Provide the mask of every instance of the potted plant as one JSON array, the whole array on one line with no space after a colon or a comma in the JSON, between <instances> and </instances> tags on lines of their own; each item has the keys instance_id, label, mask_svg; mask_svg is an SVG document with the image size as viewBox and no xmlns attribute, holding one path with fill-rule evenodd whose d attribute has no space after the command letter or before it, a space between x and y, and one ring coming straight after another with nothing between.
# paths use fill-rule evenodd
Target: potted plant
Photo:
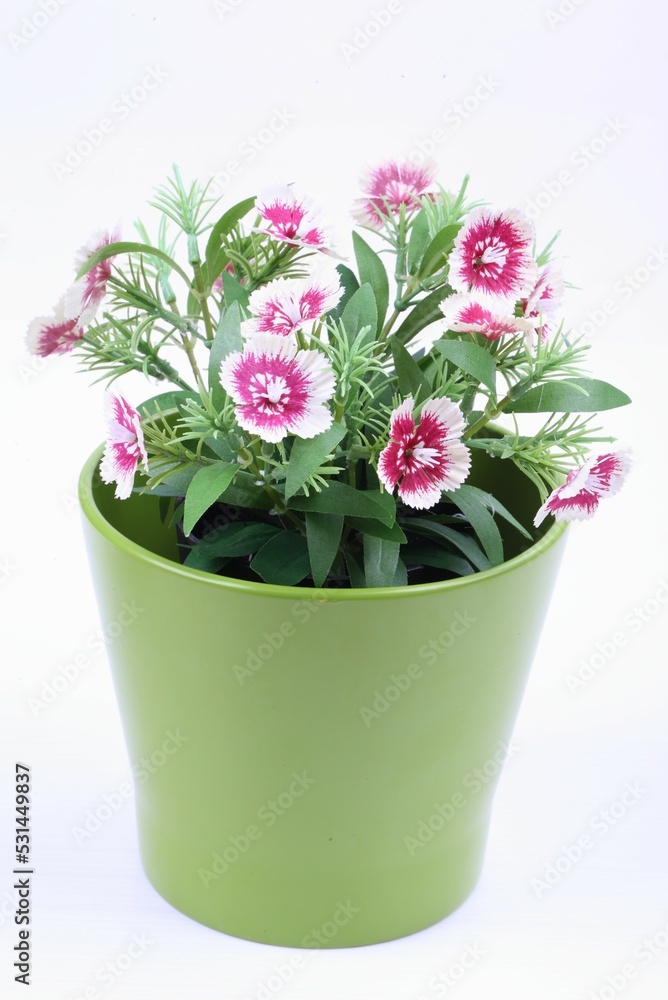
<instances>
[{"instance_id":1,"label":"potted plant","mask_svg":"<svg viewBox=\"0 0 668 1000\"><path fill-rule=\"evenodd\" d=\"M160 214L154 240L140 223L138 242L123 242L118 233L100 233L79 253L77 277L51 316L32 321L28 346L39 355L73 352L84 368L109 381L141 371L153 386L149 399L134 406L114 388L107 394L108 438L83 469L80 486L86 536L102 617L116 622L125 601L135 608L109 650L130 759L161 763L135 772L140 846L147 876L170 903L205 924L253 940L306 947L341 946L386 940L424 928L453 910L470 894L480 873L492 799L564 544L566 521L588 517L621 483L629 461L592 424L596 412L630 402L623 392L584 373L587 345L571 338L558 318L563 283L550 244L537 254L532 223L521 213L466 202L467 178L455 196L436 184L432 168L389 162L368 171L354 214L367 235L352 234L352 261L340 258L317 208L288 186L246 199L218 216L205 187L184 185L177 169L152 203Z\"/></svg>"}]
</instances>

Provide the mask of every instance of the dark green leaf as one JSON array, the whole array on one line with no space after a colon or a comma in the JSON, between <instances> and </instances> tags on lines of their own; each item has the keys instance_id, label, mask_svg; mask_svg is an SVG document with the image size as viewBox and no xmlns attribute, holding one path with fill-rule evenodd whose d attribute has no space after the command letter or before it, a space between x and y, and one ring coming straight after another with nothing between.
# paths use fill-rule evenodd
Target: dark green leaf
<instances>
[{"instance_id":1,"label":"dark green leaf","mask_svg":"<svg viewBox=\"0 0 668 1000\"><path fill-rule=\"evenodd\" d=\"M411 517L400 522L405 531L440 539L443 542L447 542L459 549L478 570L484 570L490 568L490 562L475 540L461 532L447 527L431 520Z\"/></svg>"},{"instance_id":2,"label":"dark green leaf","mask_svg":"<svg viewBox=\"0 0 668 1000\"><path fill-rule=\"evenodd\" d=\"M356 276L352 270L345 265L339 264L336 269L340 276L341 282L344 292L342 297L336 307L331 314L335 319L341 318L346 305L350 299L359 288L359 283Z\"/></svg>"},{"instance_id":3,"label":"dark green leaf","mask_svg":"<svg viewBox=\"0 0 668 1000\"><path fill-rule=\"evenodd\" d=\"M389 527L396 521L396 504L392 495L375 491L364 491L355 489L347 484L336 481L331 481L320 493L315 493L308 497L299 496L291 498L290 507L296 510L339 514L378 519Z\"/></svg>"},{"instance_id":4,"label":"dark green leaf","mask_svg":"<svg viewBox=\"0 0 668 1000\"><path fill-rule=\"evenodd\" d=\"M474 571L472 565L465 559L445 549L439 545L431 545L427 543L413 543L402 547L401 554L404 561L410 566L428 566L448 570L459 576L471 575Z\"/></svg>"},{"instance_id":5,"label":"dark green leaf","mask_svg":"<svg viewBox=\"0 0 668 1000\"><path fill-rule=\"evenodd\" d=\"M104 245L94 252L81 267L76 277L80 278L90 271L94 266L111 257L127 253L138 253L157 258L169 264L170 268L180 275L190 287L191 280L184 270L166 253L147 244L132 242L117 242Z\"/></svg>"},{"instance_id":6,"label":"dark green leaf","mask_svg":"<svg viewBox=\"0 0 668 1000\"><path fill-rule=\"evenodd\" d=\"M307 541L305 536L295 531L282 531L275 535L259 549L251 563L251 568L267 583L291 586L301 582L310 572L310 565Z\"/></svg>"},{"instance_id":7,"label":"dark green leaf","mask_svg":"<svg viewBox=\"0 0 668 1000\"><path fill-rule=\"evenodd\" d=\"M496 497L476 487L465 484L458 488L456 492L444 494L454 503L457 503L457 496L461 495L461 490L475 497L489 509L492 514L498 513L505 520L512 525L526 538L530 541L533 541L533 537L530 533L500 502Z\"/></svg>"},{"instance_id":8,"label":"dark green leaf","mask_svg":"<svg viewBox=\"0 0 668 1000\"><path fill-rule=\"evenodd\" d=\"M346 428L339 424L335 423L329 429L310 439L295 438L290 454L285 487L285 495L287 499L295 494L314 472L320 468L325 460L335 449L338 444L346 435Z\"/></svg>"},{"instance_id":9,"label":"dark green leaf","mask_svg":"<svg viewBox=\"0 0 668 1000\"><path fill-rule=\"evenodd\" d=\"M248 555L257 551L271 538L283 530L276 526L258 522L235 522L229 523L206 534L191 550L184 561L185 565L195 568L205 569L217 559L226 559Z\"/></svg>"},{"instance_id":10,"label":"dark green leaf","mask_svg":"<svg viewBox=\"0 0 668 1000\"><path fill-rule=\"evenodd\" d=\"M398 563L400 547L399 543L378 538L372 535L364 535L363 543L364 559L364 570L367 587L383 587L392 586Z\"/></svg>"},{"instance_id":11,"label":"dark green leaf","mask_svg":"<svg viewBox=\"0 0 668 1000\"><path fill-rule=\"evenodd\" d=\"M418 275L423 278L429 276L445 266L447 255L451 250L461 225L450 225L439 231L434 237L427 247L422 258Z\"/></svg>"},{"instance_id":12,"label":"dark green leaf","mask_svg":"<svg viewBox=\"0 0 668 1000\"><path fill-rule=\"evenodd\" d=\"M406 566L401 558L398 559L394 578L392 582L392 586L406 586L408 583L408 578Z\"/></svg>"},{"instance_id":13,"label":"dark green leaf","mask_svg":"<svg viewBox=\"0 0 668 1000\"><path fill-rule=\"evenodd\" d=\"M403 531L396 522L390 527L378 520L350 516L346 516L346 523L362 534L369 534L384 539L400 543L406 543L406 537Z\"/></svg>"},{"instance_id":14,"label":"dark green leaf","mask_svg":"<svg viewBox=\"0 0 668 1000\"><path fill-rule=\"evenodd\" d=\"M377 326L373 328L379 332L382 328L386 317L389 299L389 284L386 269L381 259L357 232L353 232L353 245L359 272L361 286L368 282L373 290L377 308Z\"/></svg>"},{"instance_id":15,"label":"dark green leaf","mask_svg":"<svg viewBox=\"0 0 668 1000\"><path fill-rule=\"evenodd\" d=\"M499 529L492 515L479 495L461 486L459 489L445 493L449 500L458 507L475 532L492 565L497 565L504 561L503 544Z\"/></svg>"},{"instance_id":16,"label":"dark green leaf","mask_svg":"<svg viewBox=\"0 0 668 1000\"><path fill-rule=\"evenodd\" d=\"M428 219L425 211L422 208L417 215L412 226L407 251L407 269L410 274L414 274L418 269L426 248L430 241Z\"/></svg>"},{"instance_id":17,"label":"dark green leaf","mask_svg":"<svg viewBox=\"0 0 668 1000\"><path fill-rule=\"evenodd\" d=\"M403 345L393 337L390 341L400 393L405 396L419 397L423 401L428 397L431 391L431 386L418 364Z\"/></svg>"},{"instance_id":18,"label":"dark green leaf","mask_svg":"<svg viewBox=\"0 0 668 1000\"><path fill-rule=\"evenodd\" d=\"M346 549L345 555L345 559L352 588L360 589L366 587L366 582L364 572L355 556Z\"/></svg>"},{"instance_id":19,"label":"dark green leaf","mask_svg":"<svg viewBox=\"0 0 668 1000\"><path fill-rule=\"evenodd\" d=\"M412 306L406 318L394 334L394 338L404 344L408 342L422 330L437 320L443 320L443 314L438 305L453 291L447 286L435 290L429 294L416 305Z\"/></svg>"},{"instance_id":20,"label":"dark green leaf","mask_svg":"<svg viewBox=\"0 0 668 1000\"><path fill-rule=\"evenodd\" d=\"M529 389L506 407L506 412L592 412L610 409L629 404L631 400L625 393L608 383L600 380L585 378L574 378L567 380L555 380Z\"/></svg>"},{"instance_id":21,"label":"dark green leaf","mask_svg":"<svg viewBox=\"0 0 668 1000\"><path fill-rule=\"evenodd\" d=\"M241 323L242 317L239 302L235 302L230 306L223 310L209 356L208 375L209 384L212 400L217 409L221 409L225 398L225 394L220 381L220 369L223 359L231 353L242 349Z\"/></svg>"},{"instance_id":22,"label":"dark green leaf","mask_svg":"<svg viewBox=\"0 0 668 1000\"><path fill-rule=\"evenodd\" d=\"M255 202L255 197L250 197L238 203L227 210L213 227L209 236L205 253L208 278L212 284L220 272L215 270L215 262L221 248L223 239L230 233L241 219L253 209ZM221 269L225 266L223 262Z\"/></svg>"},{"instance_id":23,"label":"dark green leaf","mask_svg":"<svg viewBox=\"0 0 668 1000\"><path fill-rule=\"evenodd\" d=\"M227 465L221 462L197 470L186 492L183 530L186 537L190 534L195 524L204 513L220 496L229 485L239 469L238 464Z\"/></svg>"},{"instance_id":24,"label":"dark green leaf","mask_svg":"<svg viewBox=\"0 0 668 1000\"><path fill-rule=\"evenodd\" d=\"M452 340L439 340L433 345L446 359L479 382L483 383L494 392L496 387L496 366L492 356L486 349L470 341Z\"/></svg>"},{"instance_id":25,"label":"dark green leaf","mask_svg":"<svg viewBox=\"0 0 668 1000\"><path fill-rule=\"evenodd\" d=\"M375 333L378 321L378 311L373 290L369 283L363 283L348 301L341 316L349 343L353 342L358 334L363 328L368 327Z\"/></svg>"},{"instance_id":26,"label":"dark green leaf","mask_svg":"<svg viewBox=\"0 0 668 1000\"><path fill-rule=\"evenodd\" d=\"M312 576L315 587L321 587L329 574L340 544L344 520L342 515L307 512L306 517L307 541Z\"/></svg>"}]
</instances>

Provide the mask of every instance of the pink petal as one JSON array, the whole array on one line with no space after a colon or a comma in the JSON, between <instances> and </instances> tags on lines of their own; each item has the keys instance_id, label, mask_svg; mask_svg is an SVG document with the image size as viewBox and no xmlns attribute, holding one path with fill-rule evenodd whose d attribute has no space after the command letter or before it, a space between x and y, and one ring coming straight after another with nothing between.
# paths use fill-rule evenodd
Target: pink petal
<instances>
[{"instance_id":1,"label":"pink petal","mask_svg":"<svg viewBox=\"0 0 668 1000\"><path fill-rule=\"evenodd\" d=\"M83 338L83 330L78 319L74 318L67 319L64 315L64 300L61 298L54 311L54 315L50 317L40 317L33 320L29 326L26 335L26 345L29 351L38 356L45 357L55 354L63 354L71 352L75 344Z\"/></svg>"},{"instance_id":2,"label":"pink petal","mask_svg":"<svg viewBox=\"0 0 668 1000\"><path fill-rule=\"evenodd\" d=\"M534 286L537 275L537 267L531 253L534 231L532 222L519 210L494 212L487 208L479 208L471 212L456 239L454 248L450 256L450 284L456 290L464 292L471 291L490 296L514 301L527 295Z\"/></svg>"},{"instance_id":3,"label":"pink petal","mask_svg":"<svg viewBox=\"0 0 668 1000\"><path fill-rule=\"evenodd\" d=\"M598 507L600 500L607 496L611 496L619 491L630 466L630 456L625 452L603 454L588 460L583 467L572 470L568 475L565 483L555 489L538 511L533 523L537 528L549 514L553 514L556 521L564 521L583 520L591 517Z\"/></svg>"},{"instance_id":4,"label":"pink petal","mask_svg":"<svg viewBox=\"0 0 668 1000\"><path fill-rule=\"evenodd\" d=\"M526 319L515 317L510 311L505 315L490 308L490 301L464 292L446 297L439 305L445 317L448 330L465 333L478 333L490 340L496 340L504 336L513 336L522 333L528 336L534 333L533 324Z\"/></svg>"},{"instance_id":5,"label":"pink petal","mask_svg":"<svg viewBox=\"0 0 668 1000\"><path fill-rule=\"evenodd\" d=\"M117 482L115 496L119 499L127 499L132 491L136 471L140 463L148 472L148 461L141 424L140 414L121 396L108 391L105 399L107 430L107 441L100 467L101 478L106 483Z\"/></svg>"},{"instance_id":6,"label":"pink petal","mask_svg":"<svg viewBox=\"0 0 668 1000\"><path fill-rule=\"evenodd\" d=\"M366 196L355 201L354 217L363 225L378 229L382 228L383 218L390 214L398 215L402 204L408 213L420 208L419 198L426 193L434 181L437 169L436 164L430 161L421 166L417 166L409 161L401 162L390 160L366 170L361 179L361 186Z\"/></svg>"}]
</instances>

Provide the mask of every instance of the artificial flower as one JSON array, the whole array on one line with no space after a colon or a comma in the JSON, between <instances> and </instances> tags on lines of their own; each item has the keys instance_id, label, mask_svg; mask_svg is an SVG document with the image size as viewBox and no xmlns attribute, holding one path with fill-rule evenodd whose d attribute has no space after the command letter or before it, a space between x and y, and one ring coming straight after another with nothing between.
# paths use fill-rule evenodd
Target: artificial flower
<instances>
[{"instance_id":1,"label":"artificial flower","mask_svg":"<svg viewBox=\"0 0 668 1000\"><path fill-rule=\"evenodd\" d=\"M564 287L563 278L560 271L548 263L540 270L535 284L527 298L521 300L521 305L525 318L536 328L540 328L541 338L544 342L548 338L556 315L563 301Z\"/></svg>"},{"instance_id":2,"label":"artificial flower","mask_svg":"<svg viewBox=\"0 0 668 1000\"><path fill-rule=\"evenodd\" d=\"M248 305L251 317L242 324L242 334L246 337L259 333L267 333L289 336L307 324L311 325L337 305L343 293L338 273L334 268L321 267L305 278L278 278L257 289L251 294Z\"/></svg>"},{"instance_id":3,"label":"artificial flower","mask_svg":"<svg viewBox=\"0 0 668 1000\"><path fill-rule=\"evenodd\" d=\"M325 404L333 395L335 388L335 378L326 356L318 350L299 350L294 339L261 332L247 341L243 351L230 353L222 362L220 376L221 383L237 405L236 418L241 427L268 442L277 442L290 433L303 438L311 438L327 429L332 424L332 414Z\"/></svg>"},{"instance_id":4,"label":"artificial flower","mask_svg":"<svg viewBox=\"0 0 668 1000\"><path fill-rule=\"evenodd\" d=\"M482 298L466 293L459 293L449 296L440 303L440 307L445 317L447 329L454 332L477 333L490 340L496 340L506 335L513 336L522 333L530 337L534 332L533 324L526 319L516 317L508 314L504 315L490 308L490 300Z\"/></svg>"},{"instance_id":5,"label":"artificial flower","mask_svg":"<svg viewBox=\"0 0 668 1000\"><path fill-rule=\"evenodd\" d=\"M624 452L602 454L587 460L584 466L569 472L565 483L554 490L538 511L533 523L537 528L548 514L553 514L556 521L588 520L595 512L601 499L615 494L621 487L630 465L630 457Z\"/></svg>"},{"instance_id":6,"label":"artificial flower","mask_svg":"<svg viewBox=\"0 0 668 1000\"><path fill-rule=\"evenodd\" d=\"M121 396L108 391L106 397L107 425L107 436L106 445L100 467L101 478L106 483L116 482L115 496L119 499L126 499L131 495L136 471L140 463L148 472L148 462L141 423L140 414Z\"/></svg>"},{"instance_id":7,"label":"artificial flower","mask_svg":"<svg viewBox=\"0 0 668 1000\"><path fill-rule=\"evenodd\" d=\"M64 303L64 298L61 298L54 311L53 315L49 317L39 317L33 320L27 329L26 342L29 351L38 356L45 357L55 354L62 354L69 353L77 342L83 338L83 331L78 318L69 319L65 318Z\"/></svg>"},{"instance_id":8,"label":"artificial flower","mask_svg":"<svg viewBox=\"0 0 668 1000\"><path fill-rule=\"evenodd\" d=\"M534 235L533 224L523 213L517 210L494 212L487 208L478 208L470 214L456 238L453 250L450 256L450 285L457 291L465 292L470 291L497 298L514 301L528 295L536 284L537 266L531 254Z\"/></svg>"},{"instance_id":9,"label":"artificial flower","mask_svg":"<svg viewBox=\"0 0 668 1000\"><path fill-rule=\"evenodd\" d=\"M266 234L279 241L297 247L302 247L319 251L336 256L333 250L328 244L328 229L319 216L318 210L309 199L299 197L289 185L272 188L256 200L256 207L264 223L256 231Z\"/></svg>"},{"instance_id":10,"label":"artificial flower","mask_svg":"<svg viewBox=\"0 0 668 1000\"><path fill-rule=\"evenodd\" d=\"M399 215L402 204L405 212L411 212L420 208L420 197L427 193L435 178L436 165L431 162L418 166L410 162L401 162L390 160L377 166L369 168L362 175L361 186L365 196L356 200L353 216L363 225L380 230L385 219L391 215Z\"/></svg>"},{"instance_id":11,"label":"artificial flower","mask_svg":"<svg viewBox=\"0 0 668 1000\"><path fill-rule=\"evenodd\" d=\"M378 465L378 478L391 493L397 485L400 499L409 506L422 509L430 508L439 502L443 490L455 490L463 483L469 473L471 458L469 450L459 439L465 428L465 420L458 404L446 398L430 400L424 404L417 425L413 417L414 400L409 397L392 412L390 423L390 441L380 454Z\"/></svg>"},{"instance_id":12,"label":"artificial flower","mask_svg":"<svg viewBox=\"0 0 668 1000\"><path fill-rule=\"evenodd\" d=\"M71 285L65 296L65 312L69 319L77 316L81 325L87 325L92 321L106 293L107 282L112 272L112 263L115 257L110 257L93 266L86 274ZM118 240L120 234L100 231L94 234L91 238L78 252L75 258L75 265L78 271L90 258L99 249Z\"/></svg>"}]
</instances>

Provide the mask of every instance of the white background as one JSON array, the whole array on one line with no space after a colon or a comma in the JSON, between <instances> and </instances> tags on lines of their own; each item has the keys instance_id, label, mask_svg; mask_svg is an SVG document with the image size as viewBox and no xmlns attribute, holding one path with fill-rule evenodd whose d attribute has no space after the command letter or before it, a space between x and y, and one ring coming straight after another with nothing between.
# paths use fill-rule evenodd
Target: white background
<instances>
[{"instance_id":1,"label":"white background","mask_svg":"<svg viewBox=\"0 0 668 1000\"><path fill-rule=\"evenodd\" d=\"M49 19L32 0L9 0L0 14L2 133L0 240L3 471L0 591L4 662L0 716L0 978L2 996L26 995L13 981L13 763L26 760L34 772L34 973L30 996L46 1000L81 996L94 986L101 997L256 998L277 966L301 954L304 964L274 997L416 999L439 995L429 981L452 970L468 946L485 953L445 995L474 1000L500 995L519 1000L664 999L668 977L665 628L668 599L663 428L666 362L665 281L665 12L647 1L562 0L521 2L402 0L381 32L364 27L387 2L308 0L156 3L45 0ZM629 485L588 524L575 525L515 733L521 752L509 763L499 786L486 865L477 890L459 911L425 932L385 945L343 951L301 952L242 942L199 925L172 909L151 888L139 867L132 803L127 802L80 846L71 832L130 776L105 656L96 653L55 702L36 712L32 700L89 645L98 625L74 498L78 469L103 436L100 385L91 390L68 357L34 364L24 352L23 333L32 316L48 312L72 277L72 254L94 229L123 221L124 234L174 160L187 177L216 174L228 204L274 181L294 181L324 206L344 238L359 168L390 155L405 156L431 144L447 188L472 173L471 194L501 206L532 207L541 244L561 228L558 247L571 283L565 311L572 326L592 332L594 373L626 389L635 406L603 415L605 426L635 452ZM589 832L594 845L548 890L532 886L570 845ZM100 984L97 971L125 953L135 933L151 941L145 953L109 988ZM60 169L68 150L106 117L113 128L69 173ZM151 69L161 81L126 113L117 108ZM592 678L572 691L567 681L594 656ZM629 781L644 790L631 806L615 806ZM592 824L601 809L620 816L602 835ZM270 129L277 110L290 120L281 132ZM260 134L265 145L252 155L249 139ZM230 159L240 164L236 177L225 177ZM654 938L652 960L641 944Z\"/></svg>"}]
</instances>

